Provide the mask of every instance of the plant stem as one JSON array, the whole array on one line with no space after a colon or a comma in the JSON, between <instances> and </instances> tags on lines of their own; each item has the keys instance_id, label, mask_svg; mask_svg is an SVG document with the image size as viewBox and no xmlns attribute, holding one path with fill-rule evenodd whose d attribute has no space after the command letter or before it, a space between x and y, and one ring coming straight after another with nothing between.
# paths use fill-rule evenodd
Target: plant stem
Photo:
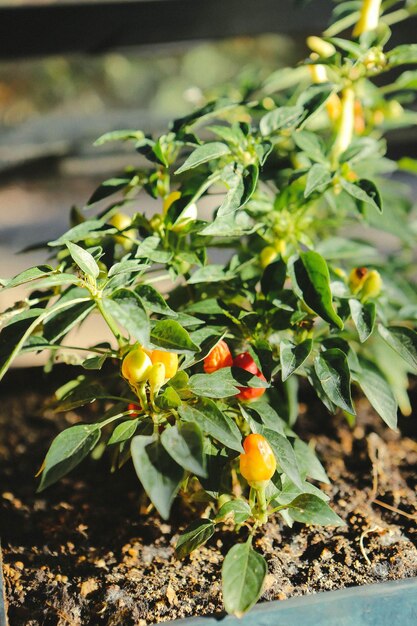
<instances>
[{"instance_id":1,"label":"plant stem","mask_svg":"<svg viewBox=\"0 0 417 626\"><path fill-rule=\"evenodd\" d=\"M122 346L124 342L121 334L119 330L117 325L111 316L106 312L104 308L103 303L100 297L95 297L94 300L99 311L106 323L118 342L119 346Z\"/></svg>"},{"instance_id":2,"label":"plant stem","mask_svg":"<svg viewBox=\"0 0 417 626\"><path fill-rule=\"evenodd\" d=\"M151 284L164 281L165 280L171 279L171 275L166 273L159 276L157 276L153 278L145 279L143 282L143 284Z\"/></svg>"}]
</instances>

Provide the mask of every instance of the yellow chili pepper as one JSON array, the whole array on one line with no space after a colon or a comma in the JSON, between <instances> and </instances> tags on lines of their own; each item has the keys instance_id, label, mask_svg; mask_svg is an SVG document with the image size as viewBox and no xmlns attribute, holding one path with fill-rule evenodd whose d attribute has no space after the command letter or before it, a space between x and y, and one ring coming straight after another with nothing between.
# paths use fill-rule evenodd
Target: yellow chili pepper
<instances>
[{"instance_id":1,"label":"yellow chili pepper","mask_svg":"<svg viewBox=\"0 0 417 626\"><path fill-rule=\"evenodd\" d=\"M122 363L122 376L133 386L145 381L148 379L149 372L152 366L152 361L142 348L135 348L126 355Z\"/></svg>"},{"instance_id":2,"label":"yellow chili pepper","mask_svg":"<svg viewBox=\"0 0 417 626\"><path fill-rule=\"evenodd\" d=\"M363 301L371 298L375 298L380 294L382 286L382 280L381 276L377 270L369 270L365 267L359 267L352 270L349 276L348 283L352 293L359 296Z\"/></svg>"},{"instance_id":3,"label":"yellow chili pepper","mask_svg":"<svg viewBox=\"0 0 417 626\"><path fill-rule=\"evenodd\" d=\"M148 382L150 387L151 397L157 395L160 389L164 383L166 379L166 374L165 365L161 362L156 362L150 369L148 375Z\"/></svg>"},{"instance_id":4,"label":"yellow chili pepper","mask_svg":"<svg viewBox=\"0 0 417 626\"><path fill-rule=\"evenodd\" d=\"M277 258L278 254L277 250L272 246L266 246L261 250L260 255L260 264L263 269L264 269L269 265Z\"/></svg>"},{"instance_id":5,"label":"yellow chili pepper","mask_svg":"<svg viewBox=\"0 0 417 626\"><path fill-rule=\"evenodd\" d=\"M132 247L136 238L136 230L132 229L126 230L131 225L132 221L128 215L124 213L119 212L113 215L109 221L109 223L120 231L124 231L119 235L114 235L114 239L117 243L121 244L126 251L129 251Z\"/></svg>"},{"instance_id":6,"label":"yellow chili pepper","mask_svg":"<svg viewBox=\"0 0 417 626\"><path fill-rule=\"evenodd\" d=\"M374 30L378 27L380 11L381 0L364 0L362 6L360 17L354 28L353 33L353 37L358 37L364 33L370 31Z\"/></svg>"}]
</instances>

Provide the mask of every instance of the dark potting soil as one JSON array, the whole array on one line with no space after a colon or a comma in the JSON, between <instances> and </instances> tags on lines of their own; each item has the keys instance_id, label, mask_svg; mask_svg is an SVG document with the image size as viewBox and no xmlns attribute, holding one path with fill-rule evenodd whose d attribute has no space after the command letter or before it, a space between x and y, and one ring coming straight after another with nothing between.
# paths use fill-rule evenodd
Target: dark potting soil
<instances>
[{"instance_id":1,"label":"dark potting soil","mask_svg":"<svg viewBox=\"0 0 417 626\"><path fill-rule=\"evenodd\" d=\"M37 495L35 474L53 437L64 428L80 421L82 417L74 411L60 416L44 410L45 394L26 390L31 385L3 386L0 407L0 518L8 612L11 626L108 624L143 626L186 616L210 614L222 611L220 576L222 559L234 540L234 533L226 526L203 547L182 562L175 559L174 548L178 534L197 514L177 501L169 522L164 522L147 506L130 463L117 473L110 474L108 457L88 461L47 491ZM259 534L254 545L267 558L269 570L262 601L271 600L417 575L417 515L415 498L417 483L417 423L412 417L401 420L400 433L387 429L365 400L359 400L357 425L351 429L341 416L331 417L314 401L300 407L300 417L297 428L304 440L313 442L333 484L324 487L336 512L346 521L346 526L337 528L306 527L297 523L290 530L277 515ZM92 404L91 411L100 409Z\"/></svg>"}]
</instances>

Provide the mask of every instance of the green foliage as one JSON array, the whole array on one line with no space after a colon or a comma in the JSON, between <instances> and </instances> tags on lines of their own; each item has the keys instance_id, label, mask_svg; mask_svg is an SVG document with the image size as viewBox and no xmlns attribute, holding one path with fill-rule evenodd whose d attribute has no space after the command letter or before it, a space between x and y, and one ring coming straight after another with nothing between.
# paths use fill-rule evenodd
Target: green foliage
<instances>
[{"instance_id":1,"label":"green foliage","mask_svg":"<svg viewBox=\"0 0 417 626\"><path fill-rule=\"evenodd\" d=\"M176 553L181 559L210 539L219 525L248 534L248 540L231 547L222 569L225 610L242 616L259 598L266 572L265 559L252 548L252 537L273 513L282 513L284 521L337 526L342 522L315 481L330 482L314 450L297 436L298 390L304 391L306 380L328 411L355 415L351 387L362 392L389 427L396 428L398 407L408 414L407 374L417 372L417 295L410 268L415 227L412 203L403 187L385 178L398 168L416 174L415 161L406 157L397 164L386 157L385 132L416 118L404 108L415 90L415 70L390 78L390 69L415 62L415 45L389 49L389 28L368 31L350 41L336 36L358 20L357 3L347 3L342 18L330 27L313 55L299 68L280 70L266 80L247 85L243 99L219 98L171 124L168 132L156 138L134 130L111 132L96 142L129 141L149 164L102 183L83 208L71 211L72 228L48 245L49 262L0 281L1 289L28 288L28 296L0 316L0 378L20 353L51 351L49 366L69 359L84 369L56 393L55 411L77 410L95 401L102 417L97 424L78 424L58 434L47 453L41 475L40 490L53 484L87 457L97 445L110 447L118 467L131 455L139 481L160 515L166 520L178 493L188 502L208 502L205 517L194 521L178 539ZM271 449L272 476L249 484L239 469L243 443L250 433L262 437ZM101 315L109 331L99 345L74 346L63 340L91 315ZM121 366L128 351L143 347L143 377L133 378ZM373 230L396 237L397 248L391 255L375 248ZM146 194L158 208L154 215L120 213L142 203ZM220 247L228 261L211 263ZM350 239L346 233L353 224L362 235ZM377 87L373 78L385 73L384 87ZM211 217L203 207L208 199L215 210Z\"/></svg>"}]
</instances>

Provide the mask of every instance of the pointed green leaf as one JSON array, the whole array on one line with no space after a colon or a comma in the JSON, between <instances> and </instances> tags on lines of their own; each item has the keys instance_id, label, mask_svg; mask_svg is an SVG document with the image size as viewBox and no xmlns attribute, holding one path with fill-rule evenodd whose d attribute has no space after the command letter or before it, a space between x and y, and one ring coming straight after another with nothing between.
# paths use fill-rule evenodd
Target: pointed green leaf
<instances>
[{"instance_id":1,"label":"pointed green leaf","mask_svg":"<svg viewBox=\"0 0 417 626\"><path fill-rule=\"evenodd\" d=\"M282 371L282 380L284 381L295 371L301 366L311 353L313 343L311 339L306 339L306 340L296 345L284 340L280 344L280 359Z\"/></svg>"},{"instance_id":2,"label":"pointed green leaf","mask_svg":"<svg viewBox=\"0 0 417 626\"><path fill-rule=\"evenodd\" d=\"M329 184L331 180L331 175L329 171L328 167L318 163L315 163L310 169L307 175L306 186L304 192L304 197L307 198L314 192L317 191L323 192Z\"/></svg>"},{"instance_id":3,"label":"pointed green leaf","mask_svg":"<svg viewBox=\"0 0 417 626\"><path fill-rule=\"evenodd\" d=\"M298 496L289 504L289 512L293 520L307 524L330 526L342 526L346 524L330 507L323 499L313 494L306 493Z\"/></svg>"},{"instance_id":4,"label":"pointed green leaf","mask_svg":"<svg viewBox=\"0 0 417 626\"><path fill-rule=\"evenodd\" d=\"M375 302L370 302L362 303L358 300L354 299L349 299L349 305L352 318L357 330L359 338L362 343L365 342L372 333L374 329L376 314Z\"/></svg>"},{"instance_id":5,"label":"pointed green leaf","mask_svg":"<svg viewBox=\"0 0 417 626\"><path fill-rule=\"evenodd\" d=\"M355 183L351 183L342 178L340 180L342 186L347 193L359 201L369 205L379 212L382 212L382 201L378 189L372 181L365 179L360 180Z\"/></svg>"},{"instance_id":6,"label":"pointed green leaf","mask_svg":"<svg viewBox=\"0 0 417 626\"><path fill-rule=\"evenodd\" d=\"M239 499L235 499L224 503L220 508L216 516L215 520L216 522L221 521L227 518L232 518L236 525L244 523L248 518L252 516L252 512L250 507L248 503L244 500Z\"/></svg>"},{"instance_id":7,"label":"pointed green leaf","mask_svg":"<svg viewBox=\"0 0 417 626\"><path fill-rule=\"evenodd\" d=\"M397 425L397 418L398 406L389 384L373 365L361 362L362 367L361 372L355 374L355 379L359 384L370 403L388 426L395 429Z\"/></svg>"},{"instance_id":8,"label":"pointed green leaf","mask_svg":"<svg viewBox=\"0 0 417 626\"><path fill-rule=\"evenodd\" d=\"M254 551L250 543L246 543L233 546L226 556L223 563L222 570L222 584L224 605L227 612L241 618L257 601L261 594L263 585L267 571L267 567L265 559L258 553Z\"/></svg>"},{"instance_id":9,"label":"pointed green leaf","mask_svg":"<svg viewBox=\"0 0 417 626\"><path fill-rule=\"evenodd\" d=\"M60 433L53 441L46 455L40 483L38 491L42 491L65 475L83 460L95 446L98 442L100 438L100 424L86 424L84 425L77 425L67 429Z\"/></svg>"},{"instance_id":10,"label":"pointed green leaf","mask_svg":"<svg viewBox=\"0 0 417 626\"><path fill-rule=\"evenodd\" d=\"M189 526L186 529L180 536L175 548L176 554L180 560L208 541L215 532L215 526L211 520L203 518L194 522Z\"/></svg>"},{"instance_id":11,"label":"pointed green leaf","mask_svg":"<svg viewBox=\"0 0 417 626\"><path fill-rule=\"evenodd\" d=\"M346 355L339 348L327 349L316 358L314 364L315 371L324 391L332 403L355 416L355 410L352 403L351 394L351 377Z\"/></svg>"},{"instance_id":12,"label":"pointed green leaf","mask_svg":"<svg viewBox=\"0 0 417 626\"><path fill-rule=\"evenodd\" d=\"M301 119L304 113L303 107L298 106L293 106L289 107L280 107L267 113L261 118L260 125L260 130L262 135L266 136L283 129L294 128Z\"/></svg>"},{"instance_id":13,"label":"pointed green leaf","mask_svg":"<svg viewBox=\"0 0 417 626\"><path fill-rule=\"evenodd\" d=\"M225 143L219 142L209 142L197 147L189 156L180 168L177 169L175 173L177 175L211 160L219 158L230 153L230 149Z\"/></svg>"},{"instance_id":14,"label":"pointed green leaf","mask_svg":"<svg viewBox=\"0 0 417 626\"><path fill-rule=\"evenodd\" d=\"M165 429L161 436L161 442L168 453L178 464L186 470L198 476L207 477L205 457L203 450L203 436L200 428L195 422L185 422L187 423L176 425Z\"/></svg>"},{"instance_id":15,"label":"pointed green leaf","mask_svg":"<svg viewBox=\"0 0 417 626\"><path fill-rule=\"evenodd\" d=\"M300 473L296 456L294 450L286 437L268 428L263 428L262 433L269 443L275 455L278 465L285 473L296 485L301 487L303 483Z\"/></svg>"},{"instance_id":16,"label":"pointed green leaf","mask_svg":"<svg viewBox=\"0 0 417 626\"><path fill-rule=\"evenodd\" d=\"M151 340L157 347L183 354L198 352L200 349L191 339L188 332L182 327L180 323L174 320L162 320L157 322L156 323L151 332Z\"/></svg>"},{"instance_id":17,"label":"pointed green leaf","mask_svg":"<svg viewBox=\"0 0 417 626\"><path fill-rule=\"evenodd\" d=\"M173 501L180 487L183 477L184 471L172 458L166 451L159 440L152 436L146 436L138 435L133 438L131 444L131 450L132 458L137 475L147 494L163 519L168 519Z\"/></svg>"},{"instance_id":18,"label":"pointed green leaf","mask_svg":"<svg viewBox=\"0 0 417 626\"><path fill-rule=\"evenodd\" d=\"M183 404L179 409L180 416L184 421L197 423L205 434L209 435L227 447L242 453L242 447L241 443L242 437L239 429L233 419L222 412L218 407L216 403L209 399L201 398L194 404Z\"/></svg>"},{"instance_id":19,"label":"pointed green leaf","mask_svg":"<svg viewBox=\"0 0 417 626\"><path fill-rule=\"evenodd\" d=\"M137 429L139 423L139 419L131 419L118 424L115 428L107 444L108 445L124 442L133 437Z\"/></svg>"},{"instance_id":20,"label":"pointed green leaf","mask_svg":"<svg viewBox=\"0 0 417 626\"><path fill-rule=\"evenodd\" d=\"M143 344L148 345L150 336L150 324L148 316L138 295L134 292L126 288L122 288L113 293L112 298L103 298L103 306L106 312L108 312L115 321L127 330L131 337Z\"/></svg>"},{"instance_id":21,"label":"pointed green leaf","mask_svg":"<svg viewBox=\"0 0 417 626\"><path fill-rule=\"evenodd\" d=\"M380 324L378 327L378 331L381 336L388 345L403 358L410 367L413 372L417 372L417 333L413 330L407 327L399 326L391 326L386 328Z\"/></svg>"},{"instance_id":22,"label":"pointed green leaf","mask_svg":"<svg viewBox=\"0 0 417 626\"><path fill-rule=\"evenodd\" d=\"M38 265L40 266L33 267L18 274L12 278L4 281L4 289L12 288L50 275L53 270L52 266L46 265Z\"/></svg>"},{"instance_id":23,"label":"pointed green leaf","mask_svg":"<svg viewBox=\"0 0 417 626\"><path fill-rule=\"evenodd\" d=\"M300 254L299 258L289 265L289 269L293 279L294 285L294 289L299 297L303 299L306 304L326 321L337 326L338 328L343 329L343 321L337 314L333 306L329 271L326 262L322 256L316 252L311 251Z\"/></svg>"},{"instance_id":24,"label":"pointed green leaf","mask_svg":"<svg viewBox=\"0 0 417 626\"><path fill-rule=\"evenodd\" d=\"M71 242L67 242L66 245L68 249L73 260L84 273L94 278L97 278L100 272L99 268L93 256L86 250L76 244Z\"/></svg>"}]
</instances>

